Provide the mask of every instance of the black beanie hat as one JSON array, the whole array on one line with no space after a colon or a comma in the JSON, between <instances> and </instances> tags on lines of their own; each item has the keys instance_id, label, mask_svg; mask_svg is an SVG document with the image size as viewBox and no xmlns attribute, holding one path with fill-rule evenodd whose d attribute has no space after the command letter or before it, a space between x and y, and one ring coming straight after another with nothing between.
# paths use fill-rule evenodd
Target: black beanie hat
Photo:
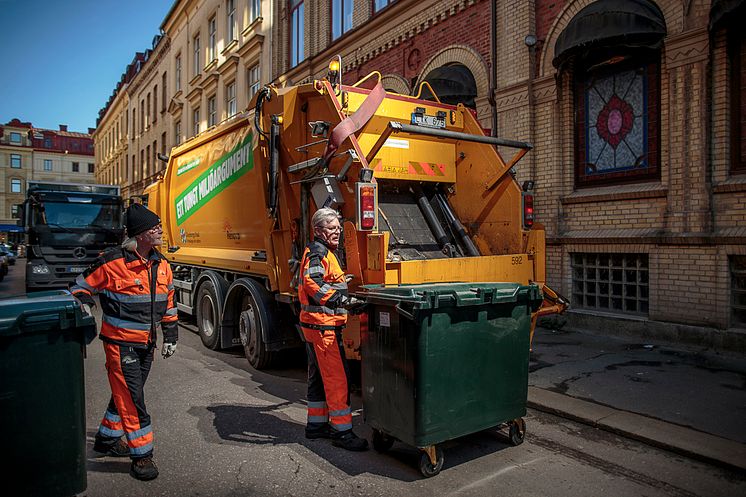
<instances>
[{"instance_id":1,"label":"black beanie hat","mask_svg":"<svg viewBox=\"0 0 746 497\"><path fill-rule=\"evenodd\" d=\"M156 214L149 210L141 204L135 203L127 207L125 224L128 237L134 237L156 226L162 222Z\"/></svg>"}]
</instances>

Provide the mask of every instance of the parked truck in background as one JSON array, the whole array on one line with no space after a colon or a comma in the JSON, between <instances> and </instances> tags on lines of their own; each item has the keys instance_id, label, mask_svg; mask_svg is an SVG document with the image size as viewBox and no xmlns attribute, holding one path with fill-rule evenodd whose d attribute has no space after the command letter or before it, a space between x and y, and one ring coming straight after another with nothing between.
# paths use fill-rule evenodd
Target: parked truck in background
<instances>
[{"instance_id":1,"label":"parked truck in background","mask_svg":"<svg viewBox=\"0 0 746 497\"><path fill-rule=\"evenodd\" d=\"M231 118L173 149L164 176L145 190L148 206L160 215L164 229L164 252L174 268L177 309L195 316L203 344L214 349L241 344L252 367L266 368L276 351L299 345L297 284L301 254L312 235L311 216L318 207L336 208L344 222L339 257L347 273L354 276L349 287L362 298L369 287L450 282L536 282L545 294L544 305L532 315L532 332L538 316L564 311L566 302L545 285L545 233L542 225L534 221L532 181L519 186L512 169L532 145L486 136L468 108L385 92L379 83L371 90L360 86L371 83L377 72L353 86L338 85L338 67L332 67L329 78L286 88L264 87L252 101L251 110ZM366 315L350 316L343 338L347 358L360 359L360 335L366 324ZM499 150L510 150L507 161Z\"/></svg>"},{"instance_id":2,"label":"parked truck in background","mask_svg":"<svg viewBox=\"0 0 746 497\"><path fill-rule=\"evenodd\" d=\"M123 238L123 204L119 186L45 182L30 180L28 184L26 198L20 209L20 225L25 227L26 237L26 292L57 288L66 288L82 271L86 269L103 250L121 243Z\"/></svg>"}]
</instances>

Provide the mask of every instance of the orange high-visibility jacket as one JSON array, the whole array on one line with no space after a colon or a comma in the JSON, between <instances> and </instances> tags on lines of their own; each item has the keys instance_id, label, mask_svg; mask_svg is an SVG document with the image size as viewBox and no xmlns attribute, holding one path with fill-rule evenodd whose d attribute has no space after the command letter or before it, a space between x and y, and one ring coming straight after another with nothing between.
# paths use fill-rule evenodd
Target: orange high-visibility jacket
<instances>
[{"instance_id":1,"label":"orange high-visibility jacket","mask_svg":"<svg viewBox=\"0 0 746 497\"><path fill-rule=\"evenodd\" d=\"M141 259L136 253L120 248L112 248L102 253L90 267L77 277L75 284L71 287L71 291L81 302L91 305L95 305L92 295L99 294L103 315L100 335L102 339L109 342L142 345L155 341L155 329L157 322L161 324L165 342L176 342L178 335L178 316L174 301L173 276L168 262L156 249L147 260Z\"/></svg>"},{"instance_id":2,"label":"orange high-visibility jacket","mask_svg":"<svg viewBox=\"0 0 746 497\"><path fill-rule=\"evenodd\" d=\"M347 311L341 307L348 300L346 279L337 258L321 241L317 239L310 243L305 249L300 267L301 275L299 289L299 298L301 305L300 326L317 330L334 329L339 329L347 323Z\"/></svg>"}]
</instances>

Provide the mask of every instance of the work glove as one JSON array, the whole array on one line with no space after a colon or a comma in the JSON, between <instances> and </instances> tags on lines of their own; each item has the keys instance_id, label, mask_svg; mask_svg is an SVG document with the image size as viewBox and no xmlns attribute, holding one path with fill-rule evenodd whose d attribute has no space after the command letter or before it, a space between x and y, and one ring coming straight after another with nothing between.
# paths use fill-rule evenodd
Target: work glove
<instances>
[{"instance_id":1,"label":"work glove","mask_svg":"<svg viewBox=\"0 0 746 497\"><path fill-rule=\"evenodd\" d=\"M362 313L367 305L365 301L354 297L350 297L341 305L346 309L353 314L358 314Z\"/></svg>"},{"instance_id":2,"label":"work glove","mask_svg":"<svg viewBox=\"0 0 746 497\"><path fill-rule=\"evenodd\" d=\"M354 279L354 275L350 274L345 274L345 282L348 283L353 279Z\"/></svg>"},{"instance_id":3,"label":"work glove","mask_svg":"<svg viewBox=\"0 0 746 497\"><path fill-rule=\"evenodd\" d=\"M162 348L162 354L163 358L167 358L171 356L175 353L177 345L177 343L165 343L164 341Z\"/></svg>"},{"instance_id":4,"label":"work glove","mask_svg":"<svg viewBox=\"0 0 746 497\"><path fill-rule=\"evenodd\" d=\"M84 315L89 317L93 317L92 310L91 306L83 303L82 305L81 303L81 308Z\"/></svg>"}]
</instances>

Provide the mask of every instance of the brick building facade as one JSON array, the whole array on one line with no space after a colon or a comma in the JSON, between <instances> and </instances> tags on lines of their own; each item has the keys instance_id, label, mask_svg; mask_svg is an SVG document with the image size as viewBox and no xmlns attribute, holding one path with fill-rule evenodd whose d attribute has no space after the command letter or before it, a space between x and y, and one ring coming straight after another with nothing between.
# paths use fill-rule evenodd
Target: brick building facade
<instances>
[{"instance_id":1,"label":"brick building facade","mask_svg":"<svg viewBox=\"0 0 746 497\"><path fill-rule=\"evenodd\" d=\"M345 83L352 83L375 69L381 73L385 88L412 95L435 68L464 65L473 77L475 110L483 127L503 138L532 141L536 148L516 167L518 180L536 180L536 218L546 226L548 241L548 283L572 300L571 321L576 325L602 329L665 333L670 339L693 340L724 347L745 348L742 330L746 327L746 139L746 61L744 36L736 21L744 18L744 2L725 0L354 0L274 1L272 57L273 79L277 84L294 84L325 75L329 59L340 53Z\"/></svg>"}]
</instances>

